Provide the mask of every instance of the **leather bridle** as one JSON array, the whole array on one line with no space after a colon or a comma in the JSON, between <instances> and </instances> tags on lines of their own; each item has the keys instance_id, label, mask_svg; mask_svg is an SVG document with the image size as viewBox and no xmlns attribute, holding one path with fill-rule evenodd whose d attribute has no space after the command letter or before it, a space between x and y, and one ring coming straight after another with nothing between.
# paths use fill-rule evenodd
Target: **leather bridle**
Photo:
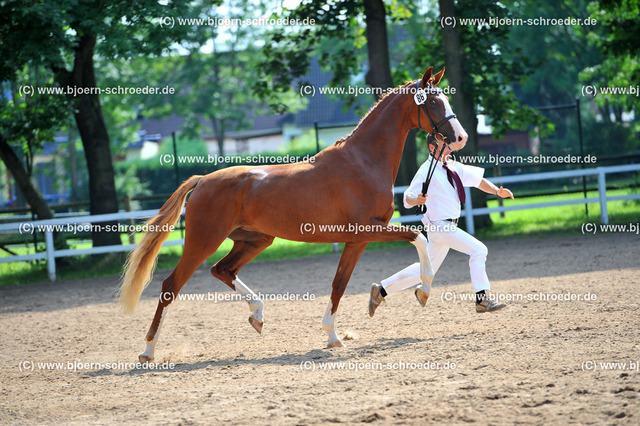
<instances>
[{"instance_id":1,"label":"leather bridle","mask_svg":"<svg viewBox=\"0 0 640 426\"><path fill-rule=\"evenodd\" d=\"M426 195L431 180L436 167L434 160L439 161L443 153L445 146L452 142L446 142L447 137L440 132L437 128L450 120L458 117L454 114L448 115L436 123L433 119L426 105L427 97L427 92L419 87L421 80L418 80L416 86L417 90L414 99L418 107L418 127L423 130L420 121L420 110L422 109L428 118L432 128L430 135L438 141L444 142L438 153L437 144L434 153L430 154L431 158L425 181L422 186L422 194ZM427 209L425 204L417 206L416 214L425 214ZM431 86L428 86L429 94L437 94L442 93L442 90Z\"/></svg>"},{"instance_id":2,"label":"leather bridle","mask_svg":"<svg viewBox=\"0 0 640 426\"><path fill-rule=\"evenodd\" d=\"M418 124L420 129L425 130L421 127L420 118L420 110L422 109L426 115L432 127L431 135L436 139L444 142L448 138L438 131L438 127L457 117L455 114L453 114L446 116L441 120L436 123L433 119L426 105L427 97L427 90L419 88L421 80L418 80L416 86L417 91L413 98L418 105ZM438 94L443 93L441 89L433 87L427 87L429 94ZM444 143L450 143L449 141Z\"/></svg>"}]
</instances>

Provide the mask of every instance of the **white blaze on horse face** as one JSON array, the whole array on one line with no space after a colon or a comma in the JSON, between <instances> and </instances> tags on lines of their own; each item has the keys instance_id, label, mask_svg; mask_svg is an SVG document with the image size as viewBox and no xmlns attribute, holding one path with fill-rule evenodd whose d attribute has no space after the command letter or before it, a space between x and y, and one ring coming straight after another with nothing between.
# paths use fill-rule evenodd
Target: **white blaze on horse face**
<instances>
[{"instance_id":1,"label":"white blaze on horse face","mask_svg":"<svg viewBox=\"0 0 640 426\"><path fill-rule=\"evenodd\" d=\"M449 121L454 131L456 140L454 141L449 141L449 142L457 144L450 147L454 151L464 148L465 145L468 138L468 135L462 126L457 118L454 118ZM446 97L444 93L439 93L438 97L443 103L445 107L445 116L449 116L454 114L447 97Z\"/></svg>"}]
</instances>

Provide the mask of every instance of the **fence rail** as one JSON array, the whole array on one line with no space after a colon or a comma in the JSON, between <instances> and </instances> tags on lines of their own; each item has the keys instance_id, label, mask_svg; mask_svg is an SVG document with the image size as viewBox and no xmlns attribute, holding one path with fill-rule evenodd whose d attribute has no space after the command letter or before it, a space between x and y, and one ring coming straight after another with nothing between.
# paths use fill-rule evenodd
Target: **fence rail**
<instances>
[{"instance_id":1,"label":"fence rail","mask_svg":"<svg viewBox=\"0 0 640 426\"><path fill-rule=\"evenodd\" d=\"M465 188L466 196L466 202L461 216L465 218L467 231L472 234L476 233L473 221L474 216L492 213L567 205L591 203L599 203L601 223L605 224L609 222L607 202L611 201L640 199L640 194L632 194L617 196L606 196L606 174L640 171L640 164L603 167L589 169L549 172L511 176L503 176L491 178L492 182L499 184L557 179L565 179L586 176L598 176L598 197L537 203L489 208L473 208L469 188ZM59 218L28 222L0 224L0 232L20 232L27 223L29 229L44 229L46 250L39 253L4 257L0 257L0 263L27 261L45 259L47 263L48 276L51 281L55 281L56 277L55 258L91 254L98 254L128 251L134 248L135 244L96 247L84 249L73 249L55 250L51 226L73 225L148 218L156 214L156 209L108 214ZM414 215L392 218L390 222L401 223L414 222L420 219ZM183 239L165 241L163 247L179 245L185 243ZM406 190L407 186L394 188L394 194L401 194Z\"/></svg>"},{"instance_id":2,"label":"fence rail","mask_svg":"<svg viewBox=\"0 0 640 426\"><path fill-rule=\"evenodd\" d=\"M640 194L631 194L619 196L606 196L606 174L640 171L640 164L630 164L632 165L613 166L585 169L528 174L513 176L502 176L490 178L492 182L498 184L504 184L545 180L574 178L585 176L598 176L598 198L593 197L569 200L561 200L550 202L534 203L512 206L503 206L491 208L473 208L472 199L469 187L465 188L466 200L461 216L465 218L466 230L471 234L475 234L473 217L492 213L569 205L578 204L599 203L601 223L608 224L609 220L607 205L607 201L632 200L640 199ZM416 216L402 216L391 220L393 222L411 222L416 221ZM405 191L408 186L395 188L396 193Z\"/></svg>"}]
</instances>

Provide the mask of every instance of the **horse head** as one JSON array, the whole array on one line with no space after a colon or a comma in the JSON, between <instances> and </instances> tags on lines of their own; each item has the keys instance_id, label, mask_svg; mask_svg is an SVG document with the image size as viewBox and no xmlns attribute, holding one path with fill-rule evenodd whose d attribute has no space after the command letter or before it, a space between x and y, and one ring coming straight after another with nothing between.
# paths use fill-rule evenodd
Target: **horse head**
<instances>
[{"instance_id":1,"label":"horse head","mask_svg":"<svg viewBox=\"0 0 640 426\"><path fill-rule=\"evenodd\" d=\"M441 89L437 87L443 76L445 68L433 75L433 67L429 67L425 72L420 80L416 81L416 92L414 96L414 100L418 107L418 121L417 126L427 131L434 137L449 144L452 151L456 151L465 147L468 135L453 112L448 99Z\"/></svg>"}]
</instances>

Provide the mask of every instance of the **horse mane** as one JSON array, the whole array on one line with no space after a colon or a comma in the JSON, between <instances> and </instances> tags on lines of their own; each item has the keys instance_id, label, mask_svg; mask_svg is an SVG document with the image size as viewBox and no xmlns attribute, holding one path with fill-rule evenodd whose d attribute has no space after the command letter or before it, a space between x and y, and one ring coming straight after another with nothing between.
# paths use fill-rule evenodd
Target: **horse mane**
<instances>
[{"instance_id":1,"label":"horse mane","mask_svg":"<svg viewBox=\"0 0 640 426\"><path fill-rule=\"evenodd\" d=\"M375 110L393 94L397 94L391 90L387 91L383 95L369 110L361 119L357 125L350 133L336 141L333 145L339 145L344 143L348 141L352 136L359 128L363 122L367 119L370 114ZM395 87L397 88L401 87L405 87L410 84L414 84L416 80L408 80L403 84Z\"/></svg>"}]
</instances>

